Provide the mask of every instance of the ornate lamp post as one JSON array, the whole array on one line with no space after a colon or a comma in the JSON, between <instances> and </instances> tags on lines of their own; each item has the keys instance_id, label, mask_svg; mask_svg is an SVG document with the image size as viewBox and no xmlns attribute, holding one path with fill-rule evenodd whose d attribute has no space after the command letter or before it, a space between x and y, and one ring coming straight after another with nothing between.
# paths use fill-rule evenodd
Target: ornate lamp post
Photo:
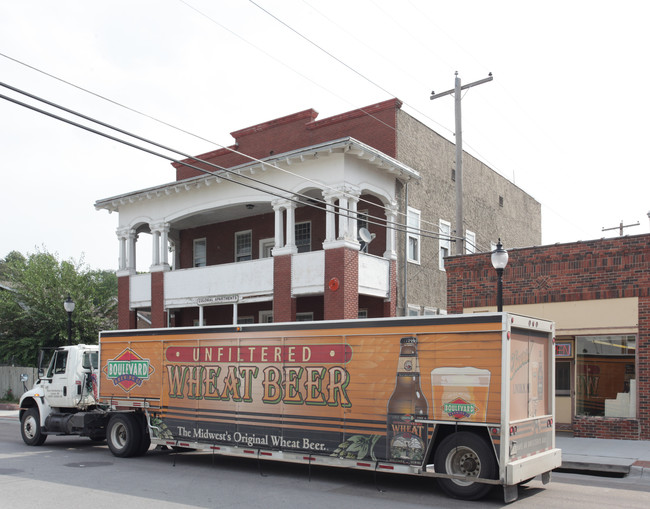
<instances>
[{"instance_id":1,"label":"ornate lamp post","mask_svg":"<svg viewBox=\"0 0 650 509\"><path fill-rule=\"evenodd\" d=\"M496 269L498 277L497 296L497 311L500 312L503 310L503 272L508 262L508 253L503 247L499 238L496 248L491 255L491 261L494 268Z\"/></svg>"},{"instance_id":2,"label":"ornate lamp post","mask_svg":"<svg viewBox=\"0 0 650 509\"><path fill-rule=\"evenodd\" d=\"M68 315L68 323L67 327L68 331L68 345L72 345L71 320L72 314L75 308L75 302L71 298L69 294L66 299L63 304L64 304L64 308Z\"/></svg>"}]
</instances>

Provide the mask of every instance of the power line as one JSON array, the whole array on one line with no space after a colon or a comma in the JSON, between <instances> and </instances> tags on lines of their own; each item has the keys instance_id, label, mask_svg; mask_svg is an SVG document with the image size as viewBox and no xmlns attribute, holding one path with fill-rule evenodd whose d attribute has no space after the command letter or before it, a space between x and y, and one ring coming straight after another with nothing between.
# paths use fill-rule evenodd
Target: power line
<instances>
[{"instance_id":1,"label":"power line","mask_svg":"<svg viewBox=\"0 0 650 509\"><path fill-rule=\"evenodd\" d=\"M216 168L220 173L216 173L187 162L161 153L81 124L7 96L0 94L1 98L18 105L87 131L159 157L185 166L218 178L302 205L308 206L323 211L328 211L326 202L298 193L291 192L285 189L236 172L230 169L222 167L208 161L192 156L181 151L161 144L70 109L7 84L0 82L0 86L4 87L38 101L119 133L195 161ZM436 233L369 215L367 223L403 232L415 233L423 237L434 238L447 238ZM229 173L275 190L263 189L225 176L224 173ZM337 207L339 211L334 211L335 214L347 217L359 217L356 213L347 208ZM276 166L260 161L262 163L275 168ZM370 219L380 220L374 222ZM300 198L306 200L301 202ZM290 196L297 196L297 199Z\"/></svg>"}]
</instances>

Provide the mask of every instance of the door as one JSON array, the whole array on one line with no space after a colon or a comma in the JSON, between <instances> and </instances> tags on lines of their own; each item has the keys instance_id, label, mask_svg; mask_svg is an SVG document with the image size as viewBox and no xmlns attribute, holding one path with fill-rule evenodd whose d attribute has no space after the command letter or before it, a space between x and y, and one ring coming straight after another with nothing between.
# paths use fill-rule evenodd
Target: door
<instances>
[{"instance_id":1,"label":"door","mask_svg":"<svg viewBox=\"0 0 650 509\"><path fill-rule=\"evenodd\" d=\"M73 367L69 365L69 352L65 350L57 350L53 356L47 371L44 385L43 385L47 403L52 407L66 407L70 406L69 402L72 395L70 391L74 388L68 387L68 381L69 377L67 371Z\"/></svg>"},{"instance_id":2,"label":"door","mask_svg":"<svg viewBox=\"0 0 650 509\"><path fill-rule=\"evenodd\" d=\"M555 386L556 408L556 424L563 429L567 429L571 427L573 413L572 406L572 396L573 392L572 383L573 378L572 373L572 360L556 360L556 382Z\"/></svg>"}]
</instances>

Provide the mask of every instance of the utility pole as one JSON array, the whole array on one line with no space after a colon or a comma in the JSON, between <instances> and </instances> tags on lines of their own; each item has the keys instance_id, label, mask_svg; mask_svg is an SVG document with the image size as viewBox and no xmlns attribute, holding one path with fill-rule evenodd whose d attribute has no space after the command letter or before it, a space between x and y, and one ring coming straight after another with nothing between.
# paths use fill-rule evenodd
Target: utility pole
<instances>
[{"instance_id":1,"label":"utility pole","mask_svg":"<svg viewBox=\"0 0 650 509\"><path fill-rule=\"evenodd\" d=\"M493 80L491 71L487 78L461 86L461 80L456 70L455 75L455 88L447 91L436 94L432 91L430 99L433 100L453 93L455 100L455 121L456 167L455 171L456 193L456 255L464 254L464 229L463 206L462 157L462 137L461 114L461 91Z\"/></svg>"},{"instance_id":2,"label":"utility pole","mask_svg":"<svg viewBox=\"0 0 650 509\"><path fill-rule=\"evenodd\" d=\"M626 228L640 225L640 224L637 220L637 223L626 225L623 224L623 220L621 220L620 225L616 227L608 228L602 228L602 231L609 231L617 229L619 229L619 235L623 237L623 229ZM650 218L650 214L649 212L649 216Z\"/></svg>"}]
</instances>

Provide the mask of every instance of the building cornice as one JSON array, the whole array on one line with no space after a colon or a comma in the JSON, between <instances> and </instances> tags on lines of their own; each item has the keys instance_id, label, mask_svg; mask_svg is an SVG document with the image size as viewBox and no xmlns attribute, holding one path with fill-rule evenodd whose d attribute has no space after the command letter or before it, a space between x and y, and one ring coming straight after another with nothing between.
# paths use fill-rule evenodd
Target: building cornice
<instances>
[{"instance_id":1,"label":"building cornice","mask_svg":"<svg viewBox=\"0 0 650 509\"><path fill-rule=\"evenodd\" d=\"M118 211L121 205L131 204L140 201L154 199L173 194L185 192L231 180L239 175L252 175L259 172L265 172L280 164L289 166L336 153L349 154L365 161L381 170L393 175L397 179L404 182L421 178L419 172L376 149L351 137L347 137L295 150L225 169L216 169L212 172L206 170L206 174L114 196L96 201L94 206L98 210ZM209 164L201 159L195 162Z\"/></svg>"}]
</instances>

